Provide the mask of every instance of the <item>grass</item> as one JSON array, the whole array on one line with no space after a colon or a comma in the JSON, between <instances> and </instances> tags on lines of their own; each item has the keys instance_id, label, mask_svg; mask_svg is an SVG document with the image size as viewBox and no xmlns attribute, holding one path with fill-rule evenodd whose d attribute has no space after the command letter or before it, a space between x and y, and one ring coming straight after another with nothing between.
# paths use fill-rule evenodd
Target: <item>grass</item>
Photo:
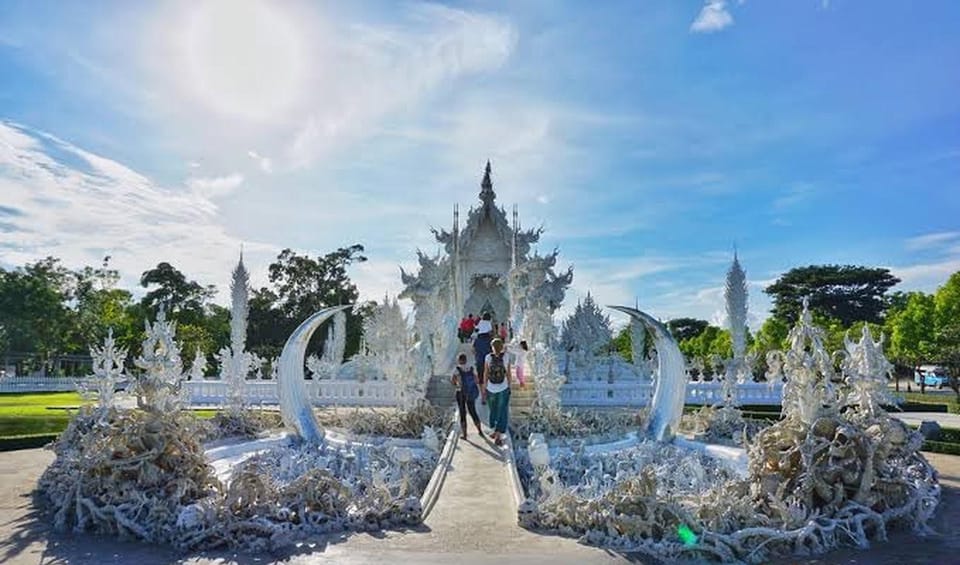
<instances>
[{"instance_id":1,"label":"grass","mask_svg":"<svg viewBox=\"0 0 960 565\"><path fill-rule=\"evenodd\" d=\"M947 412L956 414L960 412L960 402L958 402L957 396L951 391L948 393L940 393L934 394L930 393L922 394L918 392L904 392L898 393L908 402L914 405L943 406L947 406ZM911 409L916 409L912 405Z\"/></svg>"},{"instance_id":2,"label":"grass","mask_svg":"<svg viewBox=\"0 0 960 565\"><path fill-rule=\"evenodd\" d=\"M77 392L52 392L50 393L0 393L0 439L59 434L64 430L75 413L72 409L86 403ZM193 410L194 415L202 419L212 418L218 412L213 409Z\"/></svg>"},{"instance_id":3,"label":"grass","mask_svg":"<svg viewBox=\"0 0 960 565\"><path fill-rule=\"evenodd\" d=\"M85 402L76 392L55 392L53 393L10 393L0 394L0 439L8 437L59 433L64 429L75 412L65 407L77 407Z\"/></svg>"}]
</instances>

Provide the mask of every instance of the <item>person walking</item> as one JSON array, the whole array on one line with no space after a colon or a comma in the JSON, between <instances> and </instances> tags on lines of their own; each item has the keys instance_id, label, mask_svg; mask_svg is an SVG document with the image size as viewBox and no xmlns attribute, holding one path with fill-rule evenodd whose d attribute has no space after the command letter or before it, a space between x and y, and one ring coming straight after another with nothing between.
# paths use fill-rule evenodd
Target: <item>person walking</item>
<instances>
[{"instance_id":1,"label":"person walking","mask_svg":"<svg viewBox=\"0 0 960 565\"><path fill-rule=\"evenodd\" d=\"M474 366L467 366L467 355L462 353L458 357L458 363L451 378L451 382L456 388L456 397L459 413L459 420L461 431L461 439L467 439L466 415L468 411L476 427L479 435L483 436L480 420L476 408L476 400L480 391Z\"/></svg>"},{"instance_id":2,"label":"person walking","mask_svg":"<svg viewBox=\"0 0 960 565\"><path fill-rule=\"evenodd\" d=\"M525 373L526 359L528 351L528 345L525 340L521 340L516 348L513 352L513 359L514 373L518 383L522 389L525 385Z\"/></svg>"},{"instance_id":3,"label":"person walking","mask_svg":"<svg viewBox=\"0 0 960 565\"><path fill-rule=\"evenodd\" d=\"M490 313L487 312L482 315L482 319L477 323L476 328L477 335L474 339L473 344L475 359L475 365L477 369L478 377L478 383L480 383L481 389L485 381L484 370L486 356L491 352L492 326Z\"/></svg>"},{"instance_id":4,"label":"person walking","mask_svg":"<svg viewBox=\"0 0 960 565\"><path fill-rule=\"evenodd\" d=\"M485 386L483 393L486 397L490 415L490 427L494 429L490 436L498 447L503 445L502 437L506 432L508 421L511 377L509 364L505 354L504 343L498 338L494 338L491 343L492 351L485 357Z\"/></svg>"}]
</instances>

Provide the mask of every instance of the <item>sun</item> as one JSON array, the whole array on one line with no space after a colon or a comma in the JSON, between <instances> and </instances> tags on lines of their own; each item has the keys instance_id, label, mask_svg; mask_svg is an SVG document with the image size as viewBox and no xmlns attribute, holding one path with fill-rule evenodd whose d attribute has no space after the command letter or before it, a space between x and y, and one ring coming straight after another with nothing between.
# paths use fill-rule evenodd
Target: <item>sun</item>
<instances>
[{"instance_id":1,"label":"sun","mask_svg":"<svg viewBox=\"0 0 960 565\"><path fill-rule=\"evenodd\" d=\"M303 46L302 35L293 19L281 10L282 5L255 0L210 0L194 5L186 23L183 35L189 89L211 108L225 114L252 120L271 120L282 116L296 101L302 89L303 73Z\"/></svg>"}]
</instances>

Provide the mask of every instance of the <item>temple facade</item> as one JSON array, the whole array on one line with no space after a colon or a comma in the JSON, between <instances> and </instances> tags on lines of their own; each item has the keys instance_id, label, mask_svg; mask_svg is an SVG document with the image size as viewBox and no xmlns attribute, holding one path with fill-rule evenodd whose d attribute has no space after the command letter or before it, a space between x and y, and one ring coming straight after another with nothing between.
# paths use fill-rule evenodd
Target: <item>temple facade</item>
<instances>
[{"instance_id":1,"label":"temple facade","mask_svg":"<svg viewBox=\"0 0 960 565\"><path fill-rule=\"evenodd\" d=\"M509 220L505 210L497 204L488 161L480 187L479 206L471 207L462 222L459 209L455 206L451 229L432 230L443 250L434 258L418 250L419 271L414 275L400 270L404 289L399 297L413 300L415 316L414 323L418 341L430 347L436 370L446 370L456 350L456 328L460 319L470 313L490 312L495 322L510 324L515 339L527 339L531 346L536 342L550 343L554 339L553 312L560 306L573 275L572 267L560 274L554 272L558 251L542 256L531 249L539 240L543 228L522 230L516 205Z\"/></svg>"}]
</instances>

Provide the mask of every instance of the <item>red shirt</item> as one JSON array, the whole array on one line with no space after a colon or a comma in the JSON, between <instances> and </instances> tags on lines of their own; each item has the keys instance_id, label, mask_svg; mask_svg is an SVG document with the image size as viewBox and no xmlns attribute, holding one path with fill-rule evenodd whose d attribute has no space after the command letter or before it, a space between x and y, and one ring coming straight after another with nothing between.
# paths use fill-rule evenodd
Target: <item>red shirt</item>
<instances>
[{"instance_id":1,"label":"red shirt","mask_svg":"<svg viewBox=\"0 0 960 565\"><path fill-rule=\"evenodd\" d=\"M475 327L475 320L471 318L466 318L461 322L460 327L463 331L468 333L472 333Z\"/></svg>"}]
</instances>

